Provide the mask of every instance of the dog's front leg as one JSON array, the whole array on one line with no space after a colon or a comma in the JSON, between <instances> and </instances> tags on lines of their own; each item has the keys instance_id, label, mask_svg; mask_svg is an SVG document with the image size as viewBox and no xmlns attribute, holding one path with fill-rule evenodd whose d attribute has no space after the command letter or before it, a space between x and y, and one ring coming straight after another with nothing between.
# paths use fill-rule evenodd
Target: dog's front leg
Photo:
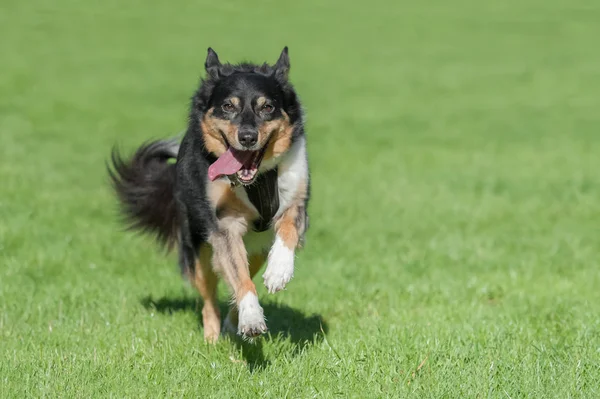
<instances>
[{"instance_id":1,"label":"dog's front leg","mask_svg":"<svg viewBox=\"0 0 600 399\"><path fill-rule=\"evenodd\" d=\"M209 241L213 249L213 264L216 270L220 273L231 288L239 312L238 334L248 337L255 337L267 331L262 308L259 303L255 286L250 277L246 250L243 242L242 235L234 230L220 230L210 235Z\"/></svg>"},{"instance_id":2,"label":"dog's front leg","mask_svg":"<svg viewBox=\"0 0 600 399\"><path fill-rule=\"evenodd\" d=\"M293 276L294 270L294 261L295 251L302 243L307 221L306 210L303 199L289 207L275 222L275 230L276 234L274 243L268 255L267 268L263 276L264 282L266 287L270 293L275 293L283 289Z\"/></svg>"}]
</instances>

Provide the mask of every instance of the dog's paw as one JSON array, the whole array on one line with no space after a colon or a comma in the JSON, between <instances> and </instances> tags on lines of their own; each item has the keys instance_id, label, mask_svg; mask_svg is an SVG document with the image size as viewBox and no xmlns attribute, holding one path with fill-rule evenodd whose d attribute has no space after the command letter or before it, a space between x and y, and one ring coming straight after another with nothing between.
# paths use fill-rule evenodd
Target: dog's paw
<instances>
[{"instance_id":1,"label":"dog's paw","mask_svg":"<svg viewBox=\"0 0 600 399\"><path fill-rule=\"evenodd\" d=\"M272 267L269 265L266 271L263 275L264 283L269 293L273 294L285 288L286 284L290 281L293 276L293 265L287 264L278 264Z\"/></svg>"},{"instance_id":2,"label":"dog's paw","mask_svg":"<svg viewBox=\"0 0 600 399\"><path fill-rule=\"evenodd\" d=\"M284 289L286 284L294 277L294 251L288 248L278 236L269 253L269 257L267 263L267 269L263 275L263 279L269 293L273 294Z\"/></svg>"},{"instance_id":3,"label":"dog's paw","mask_svg":"<svg viewBox=\"0 0 600 399\"><path fill-rule=\"evenodd\" d=\"M285 246L282 240L278 237L277 237L268 255L267 269L263 275L264 283L269 293L275 293L285 288L286 284L290 281L293 276L294 270L294 252Z\"/></svg>"},{"instance_id":4,"label":"dog's paw","mask_svg":"<svg viewBox=\"0 0 600 399\"><path fill-rule=\"evenodd\" d=\"M259 336L267 331L267 327L264 319L263 310L259 304L256 296L252 293L247 293L239 304L239 319L237 332L245 338L253 338Z\"/></svg>"}]
</instances>

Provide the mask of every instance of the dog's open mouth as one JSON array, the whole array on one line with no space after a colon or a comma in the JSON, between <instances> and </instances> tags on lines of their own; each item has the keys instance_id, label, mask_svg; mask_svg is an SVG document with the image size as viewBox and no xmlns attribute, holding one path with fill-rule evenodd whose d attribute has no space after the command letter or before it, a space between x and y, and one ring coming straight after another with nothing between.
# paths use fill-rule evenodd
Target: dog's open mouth
<instances>
[{"instance_id":1,"label":"dog's open mouth","mask_svg":"<svg viewBox=\"0 0 600 399\"><path fill-rule=\"evenodd\" d=\"M209 179L212 181L221 176L229 176L234 175L241 184L248 185L254 182L258 174L258 170L266 149L266 146L261 149L256 151L243 151L237 150L231 147L214 162L210 166L208 170Z\"/></svg>"},{"instance_id":2,"label":"dog's open mouth","mask_svg":"<svg viewBox=\"0 0 600 399\"><path fill-rule=\"evenodd\" d=\"M251 184L255 180L258 173L258 169L262 160L266 147L262 149L257 151L244 151L245 155L248 159L236 173L236 176L239 182L245 185Z\"/></svg>"}]
</instances>

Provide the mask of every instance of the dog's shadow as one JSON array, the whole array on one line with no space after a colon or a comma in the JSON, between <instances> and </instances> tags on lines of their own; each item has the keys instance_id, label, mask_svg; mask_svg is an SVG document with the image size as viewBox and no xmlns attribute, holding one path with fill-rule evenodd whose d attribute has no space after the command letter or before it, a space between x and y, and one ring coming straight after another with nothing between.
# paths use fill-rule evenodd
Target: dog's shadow
<instances>
[{"instance_id":1,"label":"dog's shadow","mask_svg":"<svg viewBox=\"0 0 600 399\"><path fill-rule=\"evenodd\" d=\"M266 316L268 320L269 334L250 342L246 341L239 337L230 337L232 341L240 350L250 371L263 369L269 365L270 361L265 358L263 348L263 341L278 337L289 339L293 347L291 354L295 356L314 343L322 341L324 336L328 331L327 324L319 314L307 315L286 305L275 303L261 302ZM188 297L173 298L165 297L156 300L149 296L141 299L141 304L147 309L166 314L171 314L182 311L194 312L198 320L198 325L202 327L202 300ZM228 303L220 303L221 314L226 316L228 309Z\"/></svg>"}]
</instances>

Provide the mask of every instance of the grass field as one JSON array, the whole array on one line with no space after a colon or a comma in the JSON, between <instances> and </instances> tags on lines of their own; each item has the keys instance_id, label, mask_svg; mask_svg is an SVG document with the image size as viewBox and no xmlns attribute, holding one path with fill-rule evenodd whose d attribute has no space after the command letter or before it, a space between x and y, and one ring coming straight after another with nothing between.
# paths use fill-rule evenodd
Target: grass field
<instances>
[{"instance_id":1,"label":"grass field","mask_svg":"<svg viewBox=\"0 0 600 399\"><path fill-rule=\"evenodd\" d=\"M212 397L327 398L331 397L534 398L600 397L600 56L600 5L585 1L507 0L503 2L454 1L294 2L163 2L149 1L0 0L0 397ZM285 292L270 296L260 283L259 292L271 333L253 345L223 339L215 347L204 343L196 293L180 279L174 256L160 253L149 239L121 232L103 165L115 141L129 151L146 139L173 135L184 128L188 101L198 81L209 44L226 60L275 61L284 45L290 45L293 80L307 108L310 162L314 178L307 249L298 256L295 278ZM222 286L223 308L229 296Z\"/></svg>"}]
</instances>

